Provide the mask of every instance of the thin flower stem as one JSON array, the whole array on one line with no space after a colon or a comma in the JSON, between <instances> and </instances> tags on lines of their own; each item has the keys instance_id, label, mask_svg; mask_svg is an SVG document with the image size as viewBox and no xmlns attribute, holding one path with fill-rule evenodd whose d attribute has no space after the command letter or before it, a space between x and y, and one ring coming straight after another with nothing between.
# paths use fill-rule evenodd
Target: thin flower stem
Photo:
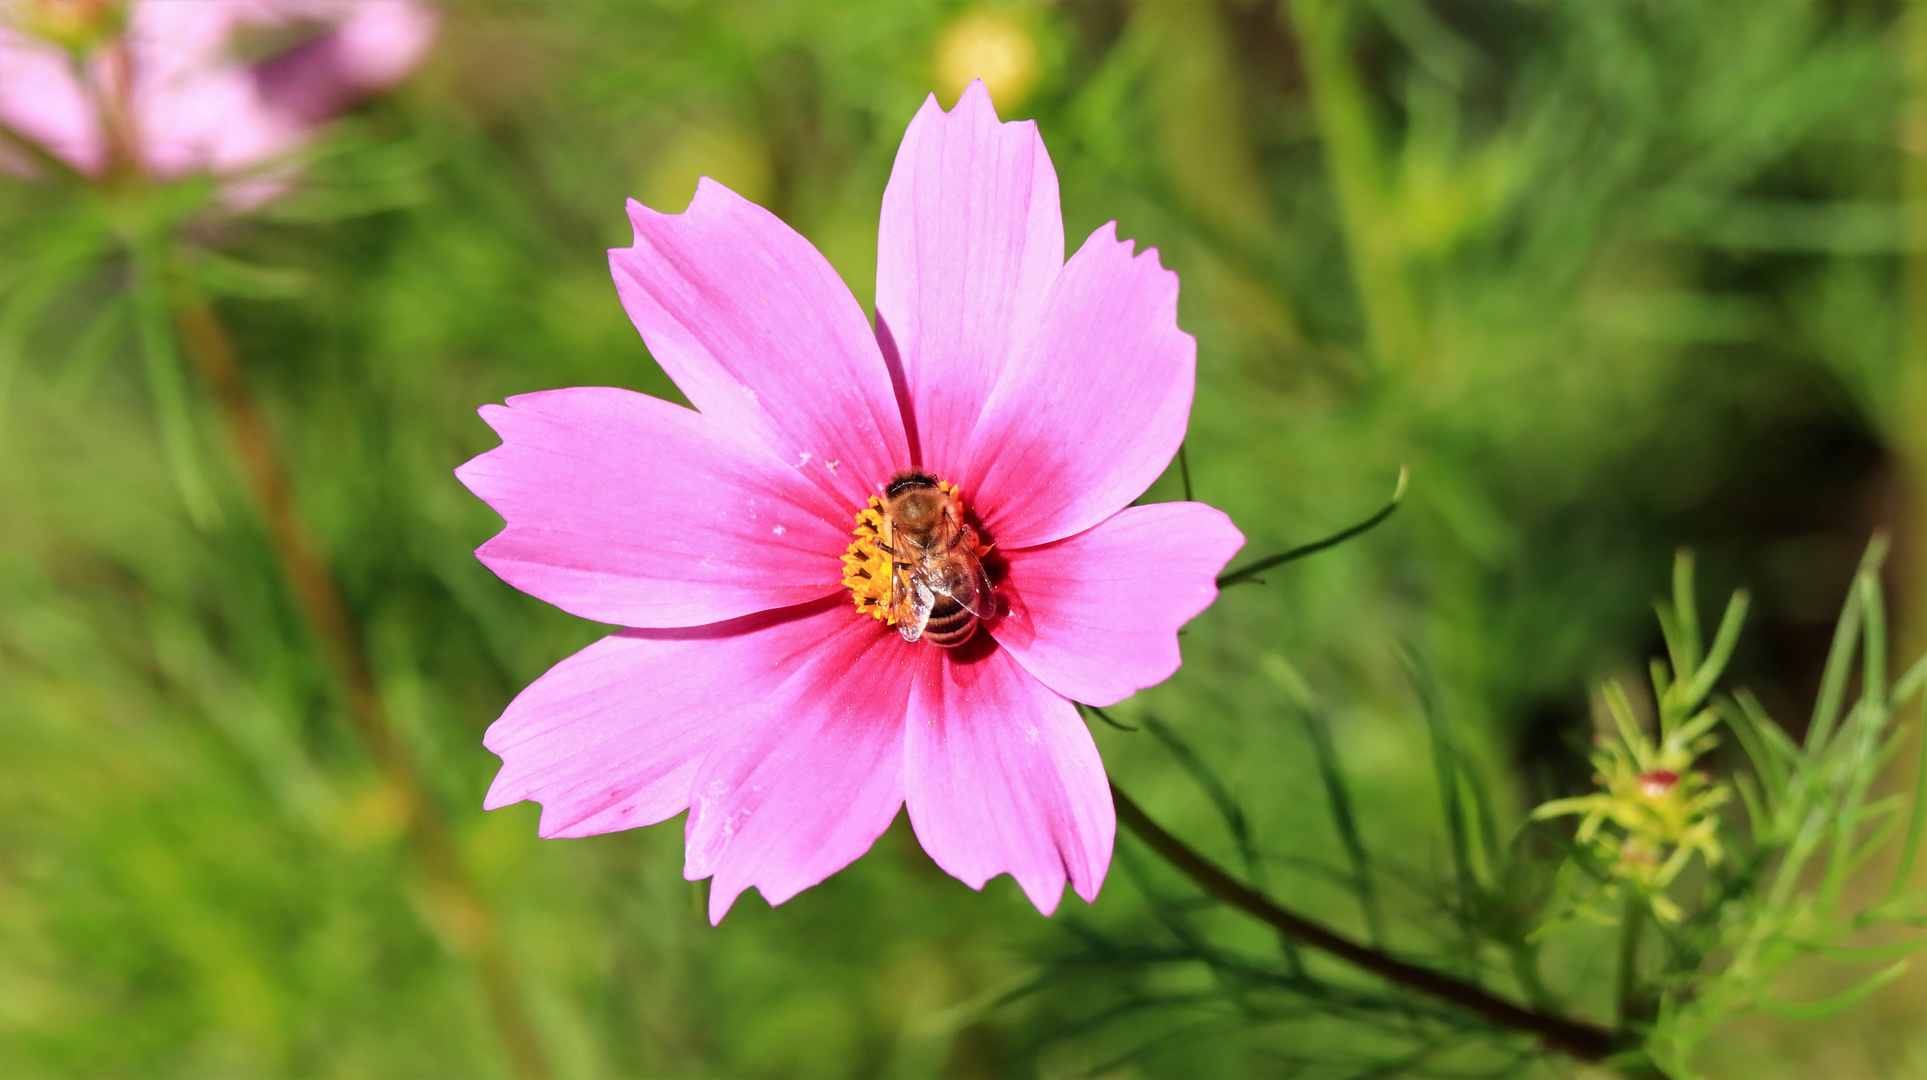
<instances>
[{"instance_id":1,"label":"thin flower stem","mask_svg":"<svg viewBox=\"0 0 1927 1080\"><path fill-rule=\"evenodd\" d=\"M1395 491L1389 503L1369 518L1330 536L1259 560L1219 577L1215 583L1221 591L1230 586L1247 582L1263 583L1256 575L1270 569L1325 550L1371 530L1383 522L1399 509L1407 489L1409 474L1407 467L1401 466Z\"/></svg>"},{"instance_id":2,"label":"thin flower stem","mask_svg":"<svg viewBox=\"0 0 1927 1080\"><path fill-rule=\"evenodd\" d=\"M1114 783L1110 789L1119 820L1157 854L1215 898L1266 923L1296 941L1347 962L1395 984L1465 1009L1495 1025L1535 1036L1548 1047L1584 1061L1599 1062L1627 1048L1617 1033L1592 1024L1529 1009L1498 997L1471 983L1403 961L1357 942L1278 905L1206 859L1158 825Z\"/></svg>"},{"instance_id":3,"label":"thin flower stem","mask_svg":"<svg viewBox=\"0 0 1927 1080\"><path fill-rule=\"evenodd\" d=\"M187 274L174 273L175 319L186 354L216 400L244 478L260 510L282 572L343 693L348 711L382 774L404 803L406 833L421 865L445 935L476 965L487 1005L517 1077L540 1077L552 1074L515 979L493 913L461 861L451 829L423 781L415 761L396 731L376 686L367 656L335 579L318 552L294 498L292 483L262 410L249 391L227 334L211 306Z\"/></svg>"}]
</instances>

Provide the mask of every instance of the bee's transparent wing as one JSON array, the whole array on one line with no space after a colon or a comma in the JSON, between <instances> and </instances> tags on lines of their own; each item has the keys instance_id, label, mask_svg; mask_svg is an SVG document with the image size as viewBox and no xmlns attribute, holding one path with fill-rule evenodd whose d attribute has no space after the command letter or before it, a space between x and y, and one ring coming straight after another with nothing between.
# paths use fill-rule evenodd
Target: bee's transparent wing
<instances>
[{"instance_id":1,"label":"bee's transparent wing","mask_svg":"<svg viewBox=\"0 0 1927 1080\"><path fill-rule=\"evenodd\" d=\"M997 612L993 590L979 559L971 549L972 536L966 531L963 543L952 550L953 560L945 568L941 581L936 587L938 591L956 601L966 610L979 619L992 619Z\"/></svg>"},{"instance_id":2,"label":"bee's transparent wing","mask_svg":"<svg viewBox=\"0 0 1927 1080\"><path fill-rule=\"evenodd\" d=\"M935 605L937 594L923 573L900 570L892 576L892 609L896 615L896 628L906 642L914 642L920 639Z\"/></svg>"}]
</instances>

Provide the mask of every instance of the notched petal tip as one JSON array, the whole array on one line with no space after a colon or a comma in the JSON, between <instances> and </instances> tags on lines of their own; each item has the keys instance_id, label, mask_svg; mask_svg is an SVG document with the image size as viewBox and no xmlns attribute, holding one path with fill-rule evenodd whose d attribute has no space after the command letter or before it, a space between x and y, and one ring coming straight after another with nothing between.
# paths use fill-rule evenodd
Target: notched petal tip
<instances>
[{"instance_id":1,"label":"notched petal tip","mask_svg":"<svg viewBox=\"0 0 1927 1080\"><path fill-rule=\"evenodd\" d=\"M1080 881L1073 877L1072 883L1073 891L1088 905L1093 905L1100 894L1108 872L1108 863L1096 866Z\"/></svg>"},{"instance_id":2,"label":"notched petal tip","mask_svg":"<svg viewBox=\"0 0 1927 1080\"><path fill-rule=\"evenodd\" d=\"M1061 904L1063 893L1063 883L1060 883L1055 891L1046 893L1034 892L1028 888L1024 890L1026 895L1040 915L1047 918L1052 916Z\"/></svg>"},{"instance_id":3,"label":"notched petal tip","mask_svg":"<svg viewBox=\"0 0 1927 1080\"><path fill-rule=\"evenodd\" d=\"M522 802L528 801L526 793L517 786L511 786L501 782L501 774L498 770L497 780L492 783L482 802L482 810L491 811Z\"/></svg>"},{"instance_id":4,"label":"notched petal tip","mask_svg":"<svg viewBox=\"0 0 1927 1080\"><path fill-rule=\"evenodd\" d=\"M911 703L905 754L909 817L919 842L939 866L975 889L1000 874L1011 874L1032 904L1046 916L1057 910L1067 880L1085 899L1096 896L1112 853L1116 821L1104 772L1090 733L1068 701L1031 677L1005 652L999 649L980 665L946 665L939 679L920 685Z\"/></svg>"},{"instance_id":5,"label":"notched petal tip","mask_svg":"<svg viewBox=\"0 0 1927 1080\"><path fill-rule=\"evenodd\" d=\"M661 227L662 220L691 216L700 216L706 211L725 206L751 207L768 214L766 209L744 197L723 183L707 175L700 175L690 199L680 211L661 210L647 205L633 197L625 198L625 211L631 223L636 243L642 242L646 232ZM628 247L606 249L611 256L631 250L635 244Z\"/></svg>"},{"instance_id":6,"label":"notched petal tip","mask_svg":"<svg viewBox=\"0 0 1927 1080\"><path fill-rule=\"evenodd\" d=\"M717 927L732 908L737 898L748 889L740 888L734 890L718 889L712 877L708 890L707 913L711 927ZM700 880L695 877L688 880Z\"/></svg>"},{"instance_id":7,"label":"notched petal tip","mask_svg":"<svg viewBox=\"0 0 1927 1080\"><path fill-rule=\"evenodd\" d=\"M960 95L953 112L962 112L966 110L987 110L993 120L999 120L993 99L984 80L980 77L971 80Z\"/></svg>"}]
</instances>

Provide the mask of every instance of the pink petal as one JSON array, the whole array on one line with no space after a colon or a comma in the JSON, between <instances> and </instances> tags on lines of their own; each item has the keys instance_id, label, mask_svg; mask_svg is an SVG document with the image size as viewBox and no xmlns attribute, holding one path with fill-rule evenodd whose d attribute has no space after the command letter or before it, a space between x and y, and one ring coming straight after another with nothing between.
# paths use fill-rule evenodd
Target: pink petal
<instances>
[{"instance_id":1,"label":"pink petal","mask_svg":"<svg viewBox=\"0 0 1927 1080\"><path fill-rule=\"evenodd\" d=\"M511 585L583 618L633 627L692 626L816 599L841 589L840 554L849 541L850 518L792 471L741 445L715 422L688 409L630 391L608 388L574 388L512 397L506 406L484 406L481 413L504 443L460 467L456 476L507 520L504 530L476 551L479 558Z\"/></svg>"},{"instance_id":2,"label":"pink petal","mask_svg":"<svg viewBox=\"0 0 1927 1080\"><path fill-rule=\"evenodd\" d=\"M1245 539L1224 513L1200 503L1163 503L1128 508L1083 533L1045 546L1004 552L1011 568L999 591L1009 604L1009 614L994 624L994 637L1037 679L1065 697L1103 707L1168 678L1181 664L1176 630L1215 601L1216 577Z\"/></svg>"},{"instance_id":3,"label":"pink petal","mask_svg":"<svg viewBox=\"0 0 1927 1080\"><path fill-rule=\"evenodd\" d=\"M487 810L530 799L543 804L539 835L579 837L656 823L685 810L701 759L722 733L752 722L751 714L769 707L798 664L819 650L821 641L854 620L847 604L823 604L697 628L626 631L607 637L556 665L517 697L484 736L484 745L504 760L483 804Z\"/></svg>"},{"instance_id":4,"label":"pink petal","mask_svg":"<svg viewBox=\"0 0 1927 1080\"><path fill-rule=\"evenodd\" d=\"M293 116L267 109L261 102L250 74L241 68L226 65L182 72L175 78L144 80L137 97L143 163L154 176L171 179L201 173L229 174L268 162L300 147L308 137L308 125Z\"/></svg>"},{"instance_id":5,"label":"pink petal","mask_svg":"<svg viewBox=\"0 0 1927 1080\"><path fill-rule=\"evenodd\" d=\"M837 603L816 625L821 639L785 667L795 675L773 693L759 684L746 691L759 699L757 706L713 744L692 786L686 837L685 877L694 880L710 876L709 914L718 923L744 889L756 887L768 903L779 904L859 858L891 823L903 801L903 732L912 676L930 647L908 645L885 625Z\"/></svg>"},{"instance_id":6,"label":"pink petal","mask_svg":"<svg viewBox=\"0 0 1927 1080\"><path fill-rule=\"evenodd\" d=\"M192 3L135 3L130 10L127 38L134 74L132 97L143 165L156 177L171 179L206 172L233 173L289 153L305 140L307 125L263 106L251 73L229 56L230 38L245 25L274 21L276 5L212 0ZM97 71L104 68L106 56L95 57Z\"/></svg>"},{"instance_id":7,"label":"pink petal","mask_svg":"<svg viewBox=\"0 0 1927 1080\"><path fill-rule=\"evenodd\" d=\"M636 244L609 252L612 272L625 307L658 362L695 406L720 429L767 453L853 512L909 461L902 418L883 358L862 310L836 273L810 243L773 215L705 177L685 213L669 216L629 202Z\"/></svg>"},{"instance_id":8,"label":"pink petal","mask_svg":"<svg viewBox=\"0 0 1927 1080\"><path fill-rule=\"evenodd\" d=\"M354 94L365 94L383 90L401 81L418 65L432 42L438 20L434 8L414 0L364 0L351 8L336 33L337 74Z\"/></svg>"},{"instance_id":9,"label":"pink petal","mask_svg":"<svg viewBox=\"0 0 1927 1080\"><path fill-rule=\"evenodd\" d=\"M955 109L946 114L931 94L904 135L882 203L877 278L878 333L893 340L906 385L922 467L946 476L954 476L966 465L970 434L1012 350L1034 323L1065 256L1057 177L1033 120L1000 124L988 93L978 80L966 88Z\"/></svg>"},{"instance_id":10,"label":"pink petal","mask_svg":"<svg viewBox=\"0 0 1927 1080\"><path fill-rule=\"evenodd\" d=\"M95 173L104 168L106 153L96 120L70 59L64 51L0 24L0 122L82 173ZM8 151L10 164L16 155Z\"/></svg>"},{"instance_id":11,"label":"pink petal","mask_svg":"<svg viewBox=\"0 0 1927 1080\"><path fill-rule=\"evenodd\" d=\"M1170 462L1183 438L1193 391L1196 341L1176 326L1178 276L1160 267L1154 248L1132 258L1132 242L1115 240L1115 222L1097 229L1054 280L1037 330L1025 343L992 392L972 439L972 464L962 484L993 542L1008 548L1030 547L1077 533L1113 515L1142 493Z\"/></svg>"},{"instance_id":12,"label":"pink petal","mask_svg":"<svg viewBox=\"0 0 1927 1080\"><path fill-rule=\"evenodd\" d=\"M367 0L343 11L340 26L256 65L252 75L263 104L308 125L321 123L343 111L359 98L397 83L419 62L432 39L436 23L434 11L411 0Z\"/></svg>"},{"instance_id":13,"label":"pink petal","mask_svg":"<svg viewBox=\"0 0 1927 1080\"><path fill-rule=\"evenodd\" d=\"M905 758L908 811L921 845L942 868L976 889L999 873L1010 872L1039 911L1051 915L1059 902L1067 876L1078 895L1092 902L1106 874L1115 835L1115 816L1103 767L1092 739L1071 703L1032 677L1003 649L992 649L970 663L939 659L918 681L911 697Z\"/></svg>"}]
</instances>

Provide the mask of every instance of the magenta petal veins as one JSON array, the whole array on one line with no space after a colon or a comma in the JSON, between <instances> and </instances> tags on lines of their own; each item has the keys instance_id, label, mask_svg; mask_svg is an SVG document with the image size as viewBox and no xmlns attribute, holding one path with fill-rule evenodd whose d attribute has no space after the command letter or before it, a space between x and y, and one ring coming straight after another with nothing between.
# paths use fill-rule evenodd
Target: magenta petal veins
<instances>
[{"instance_id":1,"label":"magenta petal veins","mask_svg":"<svg viewBox=\"0 0 1927 1080\"><path fill-rule=\"evenodd\" d=\"M1067 880L1086 902L1094 900L1105 876L1115 835L1115 814L1101 760L1089 732L1070 701L1040 683L1002 651L997 651L972 664L931 659L910 700L906 765L909 815L922 846L941 867L975 889L1000 873L1011 873L1040 913L1054 912Z\"/></svg>"},{"instance_id":2,"label":"magenta petal veins","mask_svg":"<svg viewBox=\"0 0 1927 1080\"><path fill-rule=\"evenodd\" d=\"M706 178L683 214L662 214L630 201L635 246L610 251L612 271L625 308L657 361L698 410L723 429L790 467L842 506L858 506L909 459L904 426L881 352L857 302L820 253L780 219Z\"/></svg>"},{"instance_id":3,"label":"magenta petal veins","mask_svg":"<svg viewBox=\"0 0 1927 1080\"><path fill-rule=\"evenodd\" d=\"M1116 240L1114 223L1098 228L1055 278L1034 331L999 380L973 432L970 464L961 481L977 500L987 531L1004 547L1028 547L1082 532L1129 505L1164 471L1184 439L1194 384L1195 340L1176 326L1178 276L1162 268L1154 248L1133 257L1133 242Z\"/></svg>"},{"instance_id":4,"label":"magenta petal veins","mask_svg":"<svg viewBox=\"0 0 1927 1080\"><path fill-rule=\"evenodd\" d=\"M1103 707L1170 677L1181 664L1176 631L1210 605L1218 595L1214 576L1243 545L1244 538L1223 512L1199 503L1166 503L1129 507L1086 531L1045 546L1009 552L1010 573L1003 590L1010 612L993 630L999 644L1040 681L1066 697Z\"/></svg>"},{"instance_id":5,"label":"magenta petal veins","mask_svg":"<svg viewBox=\"0 0 1927 1080\"><path fill-rule=\"evenodd\" d=\"M693 780L686 836L685 876L693 880L712 876L709 905L712 922L719 921L743 890L755 886L769 903L780 903L862 856L903 806L903 719L915 665L902 663L903 643L871 619L854 617L846 607L810 624L819 634L816 647L787 666L793 676L715 739Z\"/></svg>"},{"instance_id":6,"label":"magenta petal veins","mask_svg":"<svg viewBox=\"0 0 1927 1080\"><path fill-rule=\"evenodd\" d=\"M930 96L906 131L883 200L879 234L876 303L879 321L898 352L919 443L921 468L955 476L966 464L969 440L985 401L1018 344L1028 335L1065 257L1057 178L1034 122L1000 123L983 85L974 83L948 114Z\"/></svg>"},{"instance_id":7,"label":"magenta petal veins","mask_svg":"<svg viewBox=\"0 0 1927 1080\"><path fill-rule=\"evenodd\" d=\"M504 443L457 469L458 478L506 519L506 528L476 551L479 558L510 584L581 617L632 627L668 627L706 624L823 597L840 589L840 567L832 553L848 536L842 508L811 487L798 472L744 447L721 426L697 412L631 391L608 388L575 388L519 396L481 411Z\"/></svg>"},{"instance_id":8,"label":"magenta petal veins","mask_svg":"<svg viewBox=\"0 0 1927 1080\"><path fill-rule=\"evenodd\" d=\"M760 614L703 627L663 630L628 630L606 637L556 665L519 695L485 734L484 745L504 760L483 804L488 810L529 799L542 803L541 836L585 836L659 822L686 809L695 772L711 746L745 709L776 694L801 662L815 653L825 634L848 620L827 618L824 604L815 607Z\"/></svg>"}]
</instances>

